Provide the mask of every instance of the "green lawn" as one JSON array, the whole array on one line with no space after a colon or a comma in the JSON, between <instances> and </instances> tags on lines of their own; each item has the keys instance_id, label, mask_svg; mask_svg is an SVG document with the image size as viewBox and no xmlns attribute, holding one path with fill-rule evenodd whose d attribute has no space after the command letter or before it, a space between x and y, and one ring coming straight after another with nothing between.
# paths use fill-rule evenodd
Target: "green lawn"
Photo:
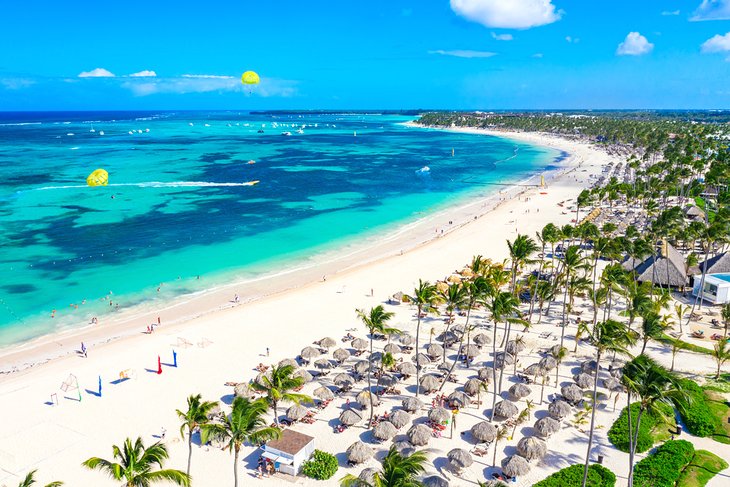
<instances>
[{"instance_id":1,"label":"green lawn","mask_svg":"<svg viewBox=\"0 0 730 487\"><path fill-rule=\"evenodd\" d=\"M711 390L706 390L705 394L707 398L707 403L711 412L718 418L720 426L718 428L712 436L713 440L730 445L730 423L728 423L728 417L730 417L730 407L728 407L723 396Z\"/></svg>"},{"instance_id":2,"label":"green lawn","mask_svg":"<svg viewBox=\"0 0 730 487\"><path fill-rule=\"evenodd\" d=\"M728 467L728 463L721 458L706 450L696 450L693 458L689 465L684 470L677 482L677 486L688 487L703 487L714 475Z\"/></svg>"}]
</instances>

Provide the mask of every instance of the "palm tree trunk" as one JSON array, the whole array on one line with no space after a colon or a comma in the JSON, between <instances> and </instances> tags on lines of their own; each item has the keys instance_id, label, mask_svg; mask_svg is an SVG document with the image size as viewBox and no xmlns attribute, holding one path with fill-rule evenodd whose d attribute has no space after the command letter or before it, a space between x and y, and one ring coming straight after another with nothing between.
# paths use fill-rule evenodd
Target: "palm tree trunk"
<instances>
[{"instance_id":1,"label":"palm tree trunk","mask_svg":"<svg viewBox=\"0 0 730 487\"><path fill-rule=\"evenodd\" d=\"M639 429L640 431L640 425L644 409L640 407L639 413L637 418L637 422L636 429L634 433L634 438L629 459L630 463L629 482L629 487L633 487L633 470L635 454L636 446L637 448Z\"/></svg>"},{"instance_id":2,"label":"palm tree trunk","mask_svg":"<svg viewBox=\"0 0 730 487\"><path fill-rule=\"evenodd\" d=\"M473 302L470 302L469 308L467 311L467 315L465 325L465 332L461 337L458 349L457 354L447 374L446 379L449 377L455 368L456 364L458 361L460 352L462 351L464 337L467 333L471 309L473 305ZM441 392L447 381L448 380L444 380L437 391ZM446 344L444 341L444 362L445 360L446 348ZM467 365L468 363L468 356L467 358Z\"/></svg>"},{"instance_id":3,"label":"palm tree trunk","mask_svg":"<svg viewBox=\"0 0 730 487\"><path fill-rule=\"evenodd\" d=\"M633 450L633 427L631 411L631 391L627 389L627 408L628 426L629 448L629 455ZM633 461L630 457L628 480L629 478L629 485L631 485L632 479Z\"/></svg>"},{"instance_id":4,"label":"palm tree trunk","mask_svg":"<svg viewBox=\"0 0 730 487\"><path fill-rule=\"evenodd\" d=\"M371 328L370 333L370 355L368 358L368 368L367 373L368 391L370 395L370 415L368 423L368 429L372 426L373 417L374 413L374 401L372 400L371 377L372 360L373 348L373 331Z\"/></svg>"},{"instance_id":5,"label":"palm tree trunk","mask_svg":"<svg viewBox=\"0 0 730 487\"><path fill-rule=\"evenodd\" d=\"M687 320L687 325L688 327L691 320L691 318L699 299L700 305L700 310L702 305L703 290L706 273L706 263L708 255L709 247L708 243L705 247L705 251L702 269L701 279L699 287L699 291L694 301Z\"/></svg>"},{"instance_id":6,"label":"palm tree trunk","mask_svg":"<svg viewBox=\"0 0 730 487\"><path fill-rule=\"evenodd\" d=\"M239 448L237 445L234 449L234 487L238 487L238 464Z\"/></svg>"},{"instance_id":7,"label":"palm tree trunk","mask_svg":"<svg viewBox=\"0 0 730 487\"><path fill-rule=\"evenodd\" d=\"M496 458L498 442L495 438L494 446L493 457L493 467L496 468Z\"/></svg>"},{"instance_id":8,"label":"palm tree trunk","mask_svg":"<svg viewBox=\"0 0 730 487\"><path fill-rule=\"evenodd\" d=\"M189 477L190 473L191 466L192 448L192 430L189 430L189 437L188 441L189 451L188 455L187 468L186 472Z\"/></svg>"},{"instance_id":9,"label":"palm tree trunk","mask_svg":"<svg viewBox=\"0 0 730 487\"><path fill-rule=\"evenodd\" d=\"M595 424L595 415L597 407L596 401L597 395L598 371L600 369L601 351L598 347L596 357L597 366L596 373L594 377L594 381L592 397L592 404L591 419L588 443L585 463L581 487L586 487L591 450Z\"/></svg>"},{"instance_id":10,"label":"palm tree trunk","mask_svg":"<svg viewBox=\"0 0 730 487\"><path fill-rule=\"evenodd\" d=\"M279 426L278 413L278 401L272 401L272 407L273 405L275 423L278 427Z\"/></svg>"},{"instance_id":11,"label":"palm tree trunk","mask_svg":"<svg viewBox=\"0 0 730 487\"><path fill-rule=\"evenodd\" d=\"M418 303L417 310L417 324L415 356L416 356L416 367L417 371L416 376L416 393L415 395L416 399L419 395L420 389L420 373L421 367L418 362L420 331L422 305Z\"/></svg>"},{"instance_id":12,"label":"palm tree trunk","mask_svg":"<svg viewBox=\"0 0 730 487\"><path fill-rule=\"evenodd\" d=\"M503 361L501 369L500 367L499 382L499 392L501 395L502 389L502 385L504 369L506 368L506 357L507 353L506 348L508 341L511 327L510 323L506 321L505 324L506 331L505 335L503 339L504 346L502 351L503 355ZM516 366L517 357L514 357L515 364Z\"/></svg>"},{"instance_id":13,"label":"palm tree trunk","mask_svg":"<svg viewBox=\"0 0 730 487\"><path fill-rule=\"evenodd\" d=\"M493 400L491 414L490 418L490 422L494 421L496 401L497 395L497 380L496 369L497 361L496 348L497 326L497 321L494 321L493 336L492 344L493 346L493 365L492 369L493 381ZM495 448L496 450L496 443ZM496 451L495 454L496 457Z\"/></svg>"}]
</instances>

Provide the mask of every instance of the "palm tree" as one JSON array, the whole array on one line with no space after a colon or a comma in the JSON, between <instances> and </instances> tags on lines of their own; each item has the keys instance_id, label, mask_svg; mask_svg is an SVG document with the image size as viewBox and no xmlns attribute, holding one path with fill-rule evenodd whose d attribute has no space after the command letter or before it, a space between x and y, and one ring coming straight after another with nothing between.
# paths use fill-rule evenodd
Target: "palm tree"
<instances>
[{"instance_id":1,"label":"palm tree","mask_svg":"<svg viewBox=\"0 0 730 487\"><path fill-rule=\"evenodd\" d=\"M351 474L347 475L340 480L341 487L420 487L424 484L416 478L426 471L426 466L428 459L423 451L416 451L407 456L403 455L392 445L382 461L382 469L373 475L373 482L369 483Z\"/></svg>"},{"instance_id":2,"label":"palm tree","mask_svg":"<svg viewBox=\"0 0 730 487\"><path fill-rule=\"evenodd\" d=\"M680 329L680 334L683 334L683 327L682 323L684 315L686 314L689 309L689 306L680 304L675 304L674 308L677 318Z\"/></svg>"},{"instance_id":3,"label":"palm tree","mask_svg":"<svg viewBox=\"0 0 730 487\"><path fill-rule=\"evenodd\" d=\"M34 470L29 472L25 478L17 487L29 487L33 486L36 482L34 477L37 470ZM64 483L60 481L55 481L45 485L45 487L60 487Z\"/></svg>"},{"instance_id":4,"label":"palm tree","mask_svg":"<svg viewBox=\"0 0 730 487\"><path fill-rule=\"evenodd\" d=\"M670 370L670 372L673 372L675 361L676 356L682 347L683 343L681 339L682 335L681 332L676 338L670 337L672 360Z\"/></svg>"},{"instance_id":5,"label":"palm tree","mask_svg":"<svg viewBox=\"0 0 730 487\"><path fill-rule=\"evenodd\" d=\"M598 372L602 356L609 351L616 353L629 354L628 349L634 342L632 335L623 324L612 320L596 324L589 338L590 342L596 349L596 371L594 378L592 397L591 418L587 450L582 483L582 487L586 487L589 463L595 424L595 414L597 407L596 401L597 397Z\"/></svg>"},{"instance_id":6,"label":"palm tree","mask_svg":"<svg viewBox=\"0 0 730 487\"><path fill-rule=\"evenodd\" d=\"M513 243L507 240L510 258L512 263L510 291L514 293L516 286L516 278L520 269L524 266L536 262L529 257L540 249L537 244L533 239L526 235L520 235L518 234Z\"/></svg>"},{"instance_id":7,"label":"palm tree","mask_svg":"<svg viewBox=\"0 0 730 487\"><path fill-rule=\"evenodd\" d=\"M119 463L96 457L91 457L81 464L85 467L92 470L97 469L105 472L113 479L117 481L124 481L125 487L132 487L149 486L155 483L170 482L185 487L189 487L191 483L191 477L184 472L172 469L162 469L163 464L168 458L168 453L164 443L156 442L148 447L144 446L142 440L139 436L134 443L128 437L121 448L113 444L113 458L118 459ZM161 470L152 470L157 466Z\"/></svg>"},{"instance_id":8,"label":"palm tree","mask_svg":"<svg viewBox=\"0 0 730 487\"><path fill-rule=\"evenodd\" d=\"M418 287L415 288L413 296L407 296L408 300L416 305L417 309L417 325L415 349L417 355L420 351L420 334L421 316L424 311L430 312L434 310L434 305L437 300L437 290L436 286L427 281L423 281L419 279ZM420 365L416 362L416 384L420 384ZM416 398L419 394L420 387L416 387Z\"/></svg>"},{"instance_id":9,"label":"palm tree","mask_svg":"<svg viewBox=\"0 0 730 487\"><path fill-rule=\"evenodd\" d=\"M565 253L563 260L563 278L565 288L562 313L563 315L561 334L560 346L563 347L564 341L565 330L567 326L567 316L568 294L571 280L576 274L579 269L587 270L589 268L586 258L581 255L579 246L570 246Z\"/></svg>"},{"instance_id":10,"label":"palm tree","mask_svg":"<svg viewBox=\"0 0 730 487\"><path fill-rule=\"evenodd\" d=\"M259 380L251 382L251 388L266 395L266 402L273 408L275 424L279 425L278 416L278 404L281 402L293 402L297 404L304 402L313 402L309 396L302 394L290 392L300 387L305 383L303 377L292 377L294 370L294 366L290 365L285 365L279 366L273 365L270 370L270 374L262 374Z\"/></svg>"},{"instance_id":11,"label":"palm tree","mask_svg":"<svg viewBox=\"0 0 730 487\"><path fill-rule=\"evenodd\" d=\"M725 362L730 361L730 348L728 345L728 338L721 338L715 345L711 354L715 360L717 364L717 369L715 379L719 379L721 374L721 369Z\"/></svg>"},{"instance_id":12,"label":"palm tree","mask_svg":"<svg viewBox=\"0 0 730 487\"><path fill-rule=\"evenodd\" d=\"M271 439L278 439L282 433L277 427L267 427L264 416L269 408L265 397L254 400L242 397L236 397L233 402L231 414L225 418L221 424L211 423L201 426L206 433L223 441L234 454L234 487L238 487L238 458L242 446L246 443L258 445Z\"/></svg>"},{"instance_id":13,"label":"palm tree","mask_svg":"<svg viewBox=\"0 0 730 487\"><path fill-rule=\"evenodd\" d=\"M386 369L391 371L395 366L397 362L392 354L387 352L382 355L381 361L380 372L377 383L376 389L380 391L380 386L381 380L384 375ZM372 400L371 403L371 414L372 412ZM372 424L372 418L371 421Z\"/></svg>"},{"instance_id":14,"label":"palm tree","mask_svg":"<svg viewBox=\"0 0 730 487\"><path fill-rule=\"evenodd\" d=\"M641 350L641 354L643 354L649 340L653 339L657 340L661 337L666 329L666 326L661 316L657 312L651 311L642 316L642 321L641 332L643 344Z\"/></svg>"},{"instance_id":15,"label":"palm tree","mask_svg":"<svg viewBox=\"0 0 730 487\"><path fill-rule=\"evenodd\" d=\"M724 327L724 337L727 338L728 332L728 328L730 325L730 303L726 303L722 308L721 312L721 316L723 321Z\"/></svg>"},{"instance_id":16,"label":"palm tree","mask_svg":"<svg viewBox=\"0 0 730 487\"><path fill-rule=\"evenodd\" d=\"M507 438L508 436L508 431L506 426L501 426L497 431L494 441L493 462L493 467L496 468L496 458L497 450L499 442Z\"/></svg>"},{"instance_id":17,"label":"palm tree","mask_svg":"<svg viewBox=\"0 0 730 487\"><path fill-rule=\"evenodd\" d=\"M208 416L213 409L219 404L214 401L202 401L202 394L190 395L187 399L187 411L175 410L182 423L180 429L181 436L184 440L186 429L188 434L188 457L186 474L190 476L190 471L192 452L192 437L195 432L201 425L205 424L209 421Z\"/></svg>"},{"instance_id":18,"label":"palm tree","mask_svg":"<svg viewBox=\"0 0 730 487\"><path fill-rule=\"evenodd\" d=\"M361 310L356 310L358 316L366 327L368 329L370 341L370 355L368 359L369 364L367 373L368 389L369 393L372 393L371 388L371 372L372 366L373 344L375 333L386 335L392 335L401 331L387 326L387 322L395 315L391 312L386 312L382 304L370 309L368 314ZM374 409L373 401L370 401L370 418L368 424L372 424Z\"/></svg>"}]
</instances>

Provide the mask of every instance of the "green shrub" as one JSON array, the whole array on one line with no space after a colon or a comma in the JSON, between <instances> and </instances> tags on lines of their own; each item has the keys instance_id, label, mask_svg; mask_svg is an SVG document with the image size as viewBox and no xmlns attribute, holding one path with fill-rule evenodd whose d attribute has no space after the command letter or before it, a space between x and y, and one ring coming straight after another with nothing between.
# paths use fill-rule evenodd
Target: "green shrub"
<instances>
[{"instance_id":1,"label":"green shrub","mask_svg":"<svg viewBox=\"0 0 730 487\"><path fill-rule=\"evenodd\" d=\"M654 440L651 433L654 428L659 424L665 422L664 417L670 417L674 414L671 406L664 404L659 404L659 414L654 414L646 411L642 416L637 442L636 453L648 451L654 445ZM627 408L624 408L619 417L613 424L608 432L608 439L616 448L624 452L629 452L628 417ZM631 406L631 416L634 427L632 429L635 433L635 427L638 419L639 409L639 403L633 403Z\"/></svg>"},{"instance_id":2,"label":"green shrub","mask_svg":"<svg viewBox=\"0 0 730 487\"><path fill-rule=\"evenodd\" d=\"M678 410L683 422L690 433L694 435L704 437L709 436L717 430L720 426L718 419L712 413L707 402L704 390L693 381L686 379L682 379L680 383L687 396L679 401Z\"/></svg>"},{"instance_id":3,"label":"green shrub","mask_svg":"<svg viewBox=\"0 0 730 487\"><path fill-rule=\"evenodd\" d=\"M533 485L533 487L580 487L582 484L584 468L583 464L576 464L561 470L549 476L543 480ZM616 479L615 473L606 468L597 464L591 464L589 467L587 483L587 487L614 487Z\"/></svg>"},{"instance_id":4,"label":"green shrub","mask_svg":"<svg viewBox=\"0 0 730 487\"><path fill-rule=\"evenodd\" d=\"M643 459L634 466L634 485L637 487L674 487L683 470L691 461L694 455L694 448L690 442L683 440L670 440L661 445L655 452Z\"/></svg>"},{"instance_id":5,"label":"green shrub","mask_svg":"<svg viewBox=\"0 0 730 487\"><path fill-rule=\"evenodd\" d=\"M308 477L319 480L326 480L331 478L338 471L338 461L334 455L319 450L315 450L312 458L304 463L302 467L302 473Z\"/></svg>"}]
</instances>

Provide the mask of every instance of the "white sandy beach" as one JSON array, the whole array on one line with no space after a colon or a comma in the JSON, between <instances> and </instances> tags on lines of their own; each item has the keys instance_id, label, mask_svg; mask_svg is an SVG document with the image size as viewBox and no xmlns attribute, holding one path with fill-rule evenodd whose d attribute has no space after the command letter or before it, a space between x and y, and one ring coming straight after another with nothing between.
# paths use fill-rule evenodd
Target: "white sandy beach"
<instances>
[{"instance_id":1,"label":"white sandy beach","mask_svg":"<svg viewBox=\"0 0 730 487\"><path fill-rule=\"evenodd\" d=\"M243 382L255 376L255 365L297 356L302 348L328 335L338 340L350 329L355 336L366 337L354 309L375 307L397 291L410 292L421 278L433 281L447 276L479 254L497 260L507 257L506 240L515 238L517 229L531 236L549 222L568 224L576 214L557 204L573 198L611 161L611 156L586 144L535 134L502 133L498 135L561 149L571 154L547 189L532 188L490 210L484 200L424 223L428 230L383 242L365 256L362 252L303 272L213 292L180 306L48 339L0 356L0 370L24 369L0 376L0 413L6 418L19 418L5 423L0 441L0 485L15 485L29 470L37 468L39 481L62 480L71 487L116 485L102 474L82 469L81 462L91 456L111 457L111 445L138 435L151 444L165 427L170 456L167 467L185 469L187 446L181 439L175 409L184 409L186 396L201 392L205 399L230 403L233 390L223 384L228 381ZM365 466L376 466L375 459L359 467L347 468L342 454L355 440L372 441L371 433L359 426L334 435L332 429L347 397L339 397L318 415L314 425L298 424L293 429L315 436L317 448L339 455L341 469L327 482L297 479L301 485L333 485L346 473L358 474ZM454 439L434 437L429 445L430 474L443 472L453 485L473 485L490 472L492 452L476 461L459 479L444 470L446 452L456 447L471 448L458 434L484 418L482 412L491 406L491 395L477 408L466 408L460 416ZM548 440L548 457L515 485L529 485L553 471L584 459L587 436L568 426ZM232 485L232 455L211 447L194 447L192 473L195 486ZM542 331L560 332L549 318L526 334L528 348L520 358L523 366L538 361L538 349L556 342L537 338ZM259 455L249 446L242 451L241 485L288 485L280 478L257 480L250 476ZM407 305L387 306L397 314L392 324L415 334L414 310ZM603 427L595 434L599 445L607 445L606 432L615 414L609 405L596 416ZM77 376L82 393L81 402L58 388L71 373ZM530 428L534 419L519 428L515 439L499 444L497 462L512 452L523 428ZM626 476L625 455L612 453L606 464L620 476ZM164 323L151 336L139 332L159 314ZM430 327L443 327L443 319L425 321L420 340L427 343ZM173 349L177 352L178 368L163 365L163 374L156 375L158 354L163 364L171 362ZM381 414L400 405L400 397L392 397L377 409ZM88 359L75 354L82 339L89 348ZM133 378L122 383L110 384L127 368ZM561 380L571 381L573 363L561 370ZM440 238L424 239L435 227L447 230ZM84 390L96 391L100 376L104 386L102 398ZM228 301L237 292L245 302L235 307ZM461 383L474 372L456 368ZM223 309L195 317L195 309ZM491 359L486 351L477 358L477 364ZM546 403L534 410L539 418L547 408ZM303 390L311 394L317 379ZM59 405L47 405L56 393ZM447 384L444 392L451 392L457 384ZM539 403L539 386L532 390ZM388 446L372 444L379 452ZM476 323L486 321L478 312ZM556 393L550 386L544 396ZM360 382L352 391L363 390Z\"/></svg>"}]
</instances>

